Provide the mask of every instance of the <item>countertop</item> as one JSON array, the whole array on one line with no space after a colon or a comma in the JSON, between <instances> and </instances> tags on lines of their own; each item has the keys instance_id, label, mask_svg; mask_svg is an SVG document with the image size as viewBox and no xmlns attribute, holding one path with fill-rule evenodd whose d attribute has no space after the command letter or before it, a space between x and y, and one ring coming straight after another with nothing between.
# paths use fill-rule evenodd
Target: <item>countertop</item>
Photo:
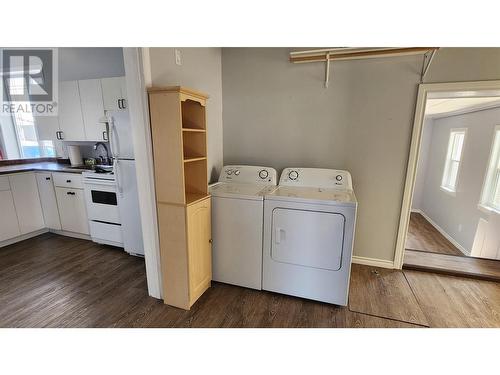
<instances>
[{"instance_id":1,"label":"countertop","mask_svg":"<svg viewBox=\"0 0 500 375\"><path fill-rule=\"evenodd\" d=\"M0 175L7 174L17 173L21 172L38 171L56 172L73 173L80 173L89 169L72 167L68 164L64 164L55 162L37 162L39 163L16 164L10 165L0 166Z\"/></svg>"}]
</instances>

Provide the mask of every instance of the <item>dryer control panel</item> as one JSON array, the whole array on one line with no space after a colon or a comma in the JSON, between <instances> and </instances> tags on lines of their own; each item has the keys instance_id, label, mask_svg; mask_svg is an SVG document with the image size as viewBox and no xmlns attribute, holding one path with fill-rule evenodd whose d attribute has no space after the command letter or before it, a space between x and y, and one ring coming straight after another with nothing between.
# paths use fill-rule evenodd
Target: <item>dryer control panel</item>
<instances>
[{"instance_id":1,"label":"dryer control panel","mask_svg":"<svg viewBox=\"0 0 500 375\"><path fill-rule=\"evenodd\" d=\"M275 186L277 183L277 171L273 168L269 167L238 165L227 165L222 168L219 178L219 182L244 183L258 184L271 185Z\"/></svg>"},{"instance_id":2,"label":"dryer control panel","mask_svg":"<svg viewBox=\"0 0 500 375\"><path fill-rule=\"evenodd\" d=\"M281 174L279 185L284 186L310 187L325 188L344 190L353 190L351 175L348 171L328 169L310 168L285 168Z\"/></svg>"}]
</instances>

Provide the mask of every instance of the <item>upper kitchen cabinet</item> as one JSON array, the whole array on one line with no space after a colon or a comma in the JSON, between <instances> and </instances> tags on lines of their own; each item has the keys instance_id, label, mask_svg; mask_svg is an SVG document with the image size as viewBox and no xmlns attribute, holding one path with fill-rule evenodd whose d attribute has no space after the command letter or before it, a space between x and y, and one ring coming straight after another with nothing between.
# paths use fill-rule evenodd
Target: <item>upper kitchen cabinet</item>
<instances>
[{"instance_id":1,"label":"upper kitchen cabinet","mask_svg":"<svg viewBox=\"0 0 500 375\"><path fill-rule=\"evenodd\" d=\"M85 136L82 108L80 100L80 95L77 81L66 81L60 82L59 91L59 108L58 112L59 118L59 125L62 132L61 136L57 137L66 141L81 141L86 139Z\"/></svg>"},{"instance_id":2,"label":"upper kitchen cabinet","mask_svg":"<svg viewBox=\"0 0 500 375\"><path fill-rule=\"evenodd\" d=\"M125 77L114 77L110 78L105 78L101 79L102 90L104 103L104 109L110 111L118 111L123 110L127 108L127 94Z\"/></svg>"},{"instance_id":3,"label":"upper kitchen cabinet","mask_svg":"<svg viewBox=\"0 0 500 375\"><path fill-rule=\"evenodd\" d=\"M78 82L85 135L85 140L90 141L108 141L108 136L105 122L100 122L104 114L103 96L100 79L90 79L88 80L80 80Z\"/></svg>"}]
</instances>

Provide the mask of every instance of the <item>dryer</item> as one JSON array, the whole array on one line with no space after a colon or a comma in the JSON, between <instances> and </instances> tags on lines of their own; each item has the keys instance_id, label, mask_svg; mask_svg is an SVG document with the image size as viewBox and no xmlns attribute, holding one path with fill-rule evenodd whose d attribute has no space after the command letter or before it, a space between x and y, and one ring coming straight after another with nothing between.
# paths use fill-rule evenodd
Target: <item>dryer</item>
<instances>
[{"instance_id":1,"label":"dryer","mask_svg":"<svg viewBox=\"0 0 500 375\"><path fill-rule=\"evenodd\" d=\"M347 305L357 203L353 190L350 172L340 170L305 168L287 168L282 172L278 188L265 194L264 207L263 280L263 289L275 292L341 305Z\"/></svg>"},{"instance_id":2,"label":"dryer","mask_svg":"<svg viewBox=\"0 0 500 375\"><path fill-rule=\"evenodd\" d=\"M212 280L255 289L262 289L262 246L263 224L263 199L265 193L269 193L276 188L277 180L277 173L275 169L269 167L238 165L228 165L223 167L218 183L210 186L210 193L212 197Z\"/></svg>"}]
</instances>

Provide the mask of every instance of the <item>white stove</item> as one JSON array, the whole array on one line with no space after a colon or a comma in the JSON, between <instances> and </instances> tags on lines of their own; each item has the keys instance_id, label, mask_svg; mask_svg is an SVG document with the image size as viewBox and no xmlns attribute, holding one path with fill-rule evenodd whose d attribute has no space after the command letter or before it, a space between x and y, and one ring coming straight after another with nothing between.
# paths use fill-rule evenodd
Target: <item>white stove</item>
<instances>
[{"instance_id":1,"label":"white stove","mask_svg":"<svg viewBox=\"0 0 500 375\"><path fill-rule=\"evenodd\" d=\"M106 173L100 173L93 171L86 171L82 173L83 178L85 199L91 236L93 241L99 243L116 246L123 247L123 236L121 222L120 212L118 204L116 177L111 171Z\"/></svg>"}]
</instances>

